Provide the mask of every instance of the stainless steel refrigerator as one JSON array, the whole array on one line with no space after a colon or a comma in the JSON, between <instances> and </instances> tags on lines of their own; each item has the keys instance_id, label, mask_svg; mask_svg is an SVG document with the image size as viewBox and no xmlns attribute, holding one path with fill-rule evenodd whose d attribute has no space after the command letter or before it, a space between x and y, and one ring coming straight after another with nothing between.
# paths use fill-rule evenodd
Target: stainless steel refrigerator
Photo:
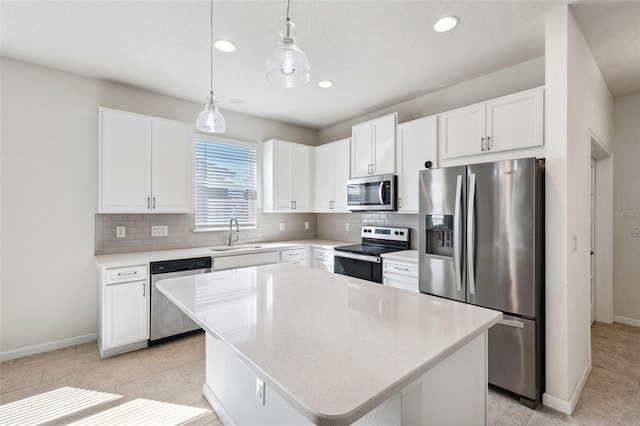
<instances>
[{"instance_id":1,"label":"stainless steel refrigerator","mask_svg":"<svg viewBox=\"0 0 640 426\"><path fill-rule=\"evenodd\" d=\"M508 390L520 396L521 403L534 408L539 402L543 391L543 294L544 260L543 256L544 222L544 160L530 158L420 171L419 230L419 262L420 291L426 293L502 311L505 319L490 329L488 340L488 365L489 383Z\"/></svg>"}]
</instances>

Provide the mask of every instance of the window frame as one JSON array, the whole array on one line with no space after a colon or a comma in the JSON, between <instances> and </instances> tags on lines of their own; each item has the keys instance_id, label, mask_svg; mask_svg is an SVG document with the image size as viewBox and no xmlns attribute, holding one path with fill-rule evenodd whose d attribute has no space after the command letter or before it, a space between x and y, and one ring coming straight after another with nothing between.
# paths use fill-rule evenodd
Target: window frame
<instances>
[{"instance_id":1,"label":"window frame","mask_svg":"<svg viewBox=\"0 0 640 426\"><path fill-rule=\"evenodd\" d=\"M228 232L230 226L196 227L196 142L201 141L234 146L242 146L255 149L256 153L256 168L255 189L256 193L255 210L255 225L240 225L239 229L260 229L260 212L262 207L261 198L262 173L261 166L262 165L261 158L262 153L261 148L261 144L255 142L219 137L207 134L195 133L192 140L192 153L191 157L193 166L192 169L192 179L193 183L192 187L193 207L192 232L196 233L201 232Z\"/></svg>"}]
</instances>

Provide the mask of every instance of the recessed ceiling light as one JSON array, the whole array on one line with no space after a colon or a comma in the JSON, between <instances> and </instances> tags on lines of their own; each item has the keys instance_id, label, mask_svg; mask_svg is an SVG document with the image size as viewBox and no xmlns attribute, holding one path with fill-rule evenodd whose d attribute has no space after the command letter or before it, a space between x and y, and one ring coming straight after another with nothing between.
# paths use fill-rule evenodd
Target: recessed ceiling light
<instances>
[{"instance_id":1,"label":"recessed ceiling light","mask_svg":"<svg viewBox=\"0 0 640 426\"><path fill-rule=\"evenodd\" d=\"M334 84L334 82L329 80L323 80L318 82L318 86L321 88L331 88Z\"/></svg>"},{"instance_id":2,"label":"recessed ceiling light","mask_svg":"<svg viewBox=\"0 0 640 426\"><path fill-rule=\"evenodd\" d=\"M222 39L221 39L214 41L214 47L215 45L216 49L222 52L228 53L236 51L237 49L236 45L230 41Z\"/></svg>"},{"instance_id":3,"label":"recessed ceiling light","mask_svg":"<svg viewBox=\"0 0 640 426\"><path fill-rule=\"evenodd\" d=\"M445 32L450 30L454 28L458 23L460 19L456 16L446 16L439 19L434 25L434 30L437 32Z\"/></svg>"},{"instance_id":4,"label":"recessed ceiling light","mask_svg":"<svg viewBox=\"0 0 640 426\"><path fill-rule=\"evenodd\" d=\"M229 102L235 105L240 105L244 103L244 100L236 98L233 98L229 100Z\"/></svg>"}]
</instances>

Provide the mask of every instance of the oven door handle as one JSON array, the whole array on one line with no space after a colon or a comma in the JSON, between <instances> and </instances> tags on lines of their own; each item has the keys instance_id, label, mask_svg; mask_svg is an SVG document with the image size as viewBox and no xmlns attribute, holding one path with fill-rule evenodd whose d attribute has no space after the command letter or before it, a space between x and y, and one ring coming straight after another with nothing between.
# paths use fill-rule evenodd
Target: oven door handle
<instances>
[{"instance_id":1,"label":"oven door handle","mask_svg":"<svg viewBox=\"0 0 640 426\"><path fill-rule=\"evenodd\" d=\"M341 257L350 259L359 260L365 261L373 263L381 263L381 258L376 256L372 256L353 253L348 252L344 252L336 250L334 255L334 259L337 257Z\"/></svg>"}]
</instances>

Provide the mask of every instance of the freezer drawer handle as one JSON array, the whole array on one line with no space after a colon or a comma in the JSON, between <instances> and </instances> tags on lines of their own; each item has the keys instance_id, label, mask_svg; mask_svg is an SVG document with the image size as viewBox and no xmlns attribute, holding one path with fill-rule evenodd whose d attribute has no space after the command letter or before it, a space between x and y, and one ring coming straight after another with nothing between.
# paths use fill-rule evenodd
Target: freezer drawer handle
<instances>
[{"instance_id":1,"label":"freezer drawer handle","mask_svg":"<svg viewBox=\"0 0 640 426\"><path fill-rule=\"evenodd\" d=\"M458 223L454 224L454 243L455 245L454 262L456 282L456 288L458 292L462 292L462 270L460 262L461 250L461 209L462 175L458 175L456 183L456 195L454 215Z\"/></svg>"},{"instance_id":2,"label":"freezer drawer handle","mask_svg":"<svg viewBox=\"0 0 640 426\"><path fill-rule=\"evenodd\" d=\"M469 284L469 294L475 294L476 289L475 282L475 272L474 268L475 252L475 243L474 239L475 235L474 223L475 203L476 181L476 174L470 174L469 193L469 198L468 203L469 203L467 219L467 260Z\"/></svg>"},{"instance_id":3,"label":"freezer drawer handle","mask_svg":"<svg viewBox=\"0 0 640 426\"><path fill-rule=\"evenodd\" d=\"M505 319L503 319L499 321L498 324L516 328L524 329L524 324L518 321Z\"/></svg>"}]
</instances>

